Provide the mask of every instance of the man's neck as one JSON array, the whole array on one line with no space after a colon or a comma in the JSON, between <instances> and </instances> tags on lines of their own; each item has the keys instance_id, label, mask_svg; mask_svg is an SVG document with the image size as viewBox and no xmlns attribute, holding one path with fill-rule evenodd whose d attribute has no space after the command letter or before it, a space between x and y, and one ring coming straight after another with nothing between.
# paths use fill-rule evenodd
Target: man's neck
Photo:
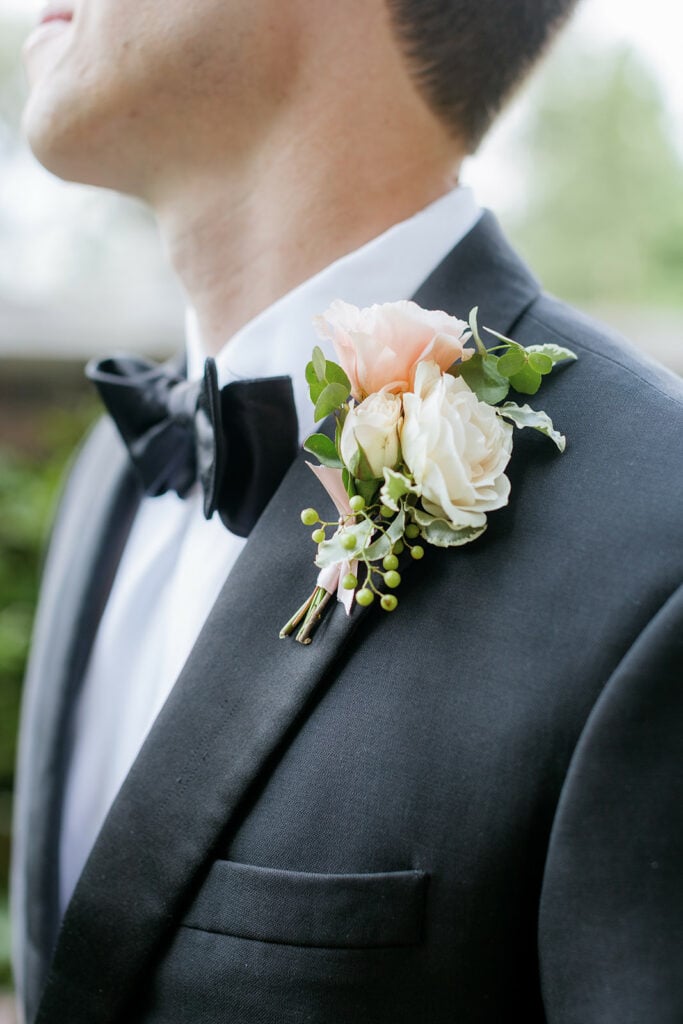
<instances>
[{"instance_id":1,"label":"man's neck","mask_svg":"<svg viewBox=\"0 0 683 1024\"><path fill-rule=\"evenodd\" d=\"M374 126L363 130L362 117L346 104L349 124L343 125L343 111L332 111L318 125L302 111L294 127L284 122L263 144L240 161L224 161L212 171L186 175L185 185L175 187L155 204L161 231L172 263L197 314L205 349L215 354L238 329L302 281L438 198L456 184L458 162L453 144L446 144L440 134L414 116L409 123L391 122L391 110L384 120L373 111Z\"/></svg>"}]
</instances>

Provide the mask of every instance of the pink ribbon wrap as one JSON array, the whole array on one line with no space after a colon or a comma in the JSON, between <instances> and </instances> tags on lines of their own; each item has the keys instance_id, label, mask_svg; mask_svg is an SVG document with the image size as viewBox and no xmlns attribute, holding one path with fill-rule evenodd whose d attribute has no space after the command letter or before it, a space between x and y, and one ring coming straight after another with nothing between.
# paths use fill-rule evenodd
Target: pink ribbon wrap
<instances>
[{"instance_id":1,"label":"pink ribbon wrap","mask_svg":"<svg viewBox=\"0 0 683 1024\"><path fill-rule=\"evenodd\" d=\"M345 576L349 573L356 575L358 567L358 559L352 561L346 560L340 563L332 565L320 570L316 584L330 593L336 592L338 601L343 604L347 615L351 614L355 591L342 588L342 582ZM340 519L355 522L347 493L343 483L341 470L323 466L317 466L307 461L309 467L326 491L337 509Z\"/></svg>"}]
</instances>

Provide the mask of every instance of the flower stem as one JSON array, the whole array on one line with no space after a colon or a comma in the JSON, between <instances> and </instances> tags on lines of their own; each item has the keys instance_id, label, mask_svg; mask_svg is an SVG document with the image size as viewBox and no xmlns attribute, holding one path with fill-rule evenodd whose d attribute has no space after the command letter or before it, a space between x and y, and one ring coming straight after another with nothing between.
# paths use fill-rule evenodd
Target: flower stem
<instances>
[{"instance_id":1,"label":"flower stem","mask_svg":"<svg viewBox=\"0 0 683 1024\"><path fill-rule=\"evenodd\" d=\"M304 618L316 596L317 592L320 588L316 587L310 596L281 630L279 636L281 638L285 638L290 635Z\"/></svg>"},{"instance_id":2,"label":"flower stem","mask_svg":"<svg viewBox=\"0 0 683 1024\"><path fill-rule=\"evenodd\" d=\"M327 605L334 595L321 587L317 587L309 602L309 606L302 627L295 637L297 642L307 645L311 643L313 632L321 620L322 614Z\"/></svg>"}]
</instances>

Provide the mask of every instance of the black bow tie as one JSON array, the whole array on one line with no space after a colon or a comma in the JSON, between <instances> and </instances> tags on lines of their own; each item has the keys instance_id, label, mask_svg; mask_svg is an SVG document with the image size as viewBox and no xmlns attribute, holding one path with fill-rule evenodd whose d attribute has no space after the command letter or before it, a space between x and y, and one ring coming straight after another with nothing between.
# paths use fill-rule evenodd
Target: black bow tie
<instances>
[{"instance_id":1,"label":"black bow tie","mask_svg":"<svg viewBox=\"0 0 683 1024\"><path fill-rule=\"evenodd\" d=\"M204 514L208 520L216 510L227 529L246 538L287 471L298 450L298 427L291 378L279 377L233 382L219 390L215 361L207 359L202 381L190 382L171 366L129 356L118 356L88 363L85 374L95 384L126 445L148 496L158 496L172 489L183 498L198 479L204 491Z\"/></svg>"}]
</instances>

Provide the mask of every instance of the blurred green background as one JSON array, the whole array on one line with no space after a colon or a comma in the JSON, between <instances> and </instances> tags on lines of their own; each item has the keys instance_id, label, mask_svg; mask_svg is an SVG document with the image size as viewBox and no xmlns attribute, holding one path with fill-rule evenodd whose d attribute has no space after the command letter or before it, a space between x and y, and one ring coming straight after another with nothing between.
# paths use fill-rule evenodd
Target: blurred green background
<instances>
[{"instance_id":1,"label":"blurred green background","mask_svg":"<svg viewBox=\"0 0 683 1024\"><path fill-rule=\"evenodd\" d=\"M161 255L151 218L139 205L110 195L55 182L34 163L20 140L19 119L24 89L18 56L27 21L13 5L0 13L0 330L0 988L10 985L6 886L18 706L36 596L41 555L64 466L97 409L81 374L85 357L115 347L163 355L182 341L182 303ZM570 33L465 173L481 201L495 207L513 240L550 290L617 327L638 345L679 372L683 371L683 137L675 127L659 78L634 46L589 42L584 31Z\"/></svg>"}]
</instances>

